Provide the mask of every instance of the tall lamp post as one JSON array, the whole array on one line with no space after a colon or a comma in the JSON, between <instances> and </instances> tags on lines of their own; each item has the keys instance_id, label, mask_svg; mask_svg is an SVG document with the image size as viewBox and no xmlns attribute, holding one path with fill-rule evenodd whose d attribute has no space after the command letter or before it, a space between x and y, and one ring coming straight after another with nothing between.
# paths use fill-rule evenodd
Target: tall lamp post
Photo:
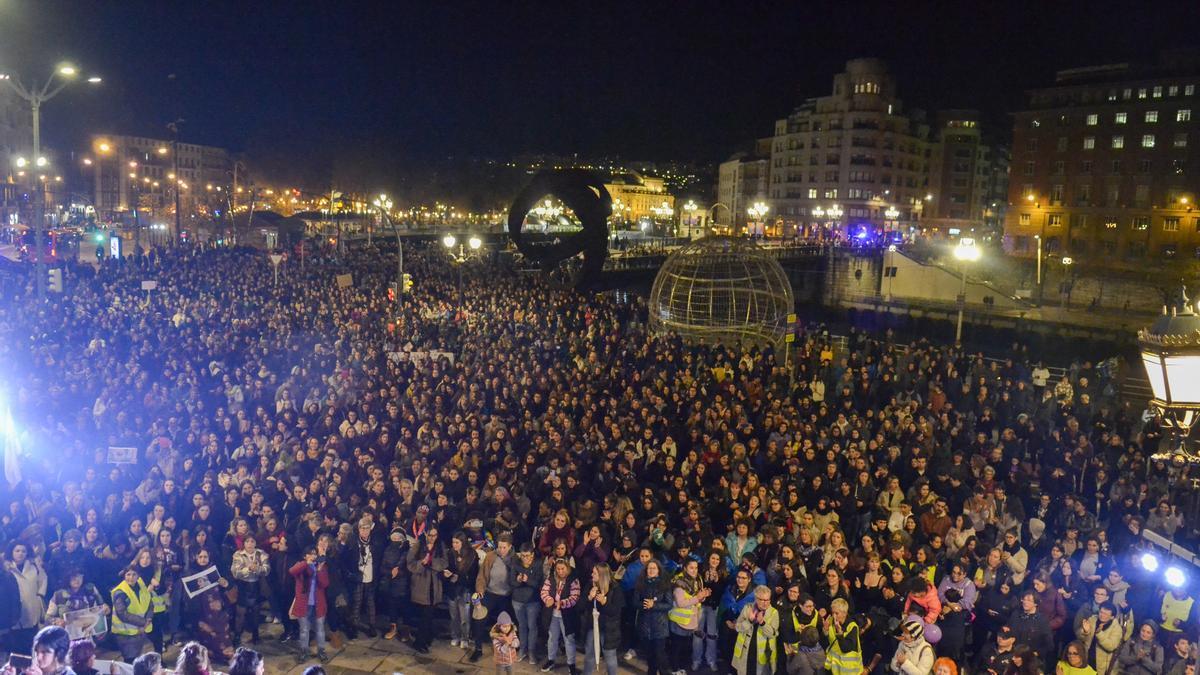
<instances>
[{"instance_id":1,"label":"tall lamp post","mask_svg":"<svg viewBox=\"0 0 1200 675\"><path fill-rule=\"evenodd\" d=\"M978 261L981 256L981 250L976 244L973 238L961 238L954 251L954 257L960 261L961 279L960 293L957 300L958 307L955 340L955 344L960 346L966 298L966 264Z\"/></svg>"},{"instance_id":2,"label":"tall lamp post","mask_svg":"<svg viewBox=\"0 0 1200 675\"><path fill-rule=\"evenodd\" d=\"M840 224L840 219L844 212L840 206L841 205L834 203L826 212L827 214L833 222L833 228L836 232Z\"/></svg>"},{"instance_id":3,"label":"tall lamp post","mask_svg":"<svg viewBox=\"0 0 1200 675\"><path fill-rule=\"evenodd\" d=\"M687 237L692 239L695 220L695 213L698 207L696 203L692 200L689 200L684 204L683 209L686 214L687 220Z\"/></svg>"},{"instance_id":4,"label":"tall lamp post","mask_svg":"<svg viewBox=\"0 0 1200 675\"><path fill-rule=\"evenodd\" d=\"M28 86L8 74L0 73L0 80L31 106L32 119L33 161L38 167L44 167L47 161L41 156L40 135L40 110L42 105L56 96L63 88L77 77L79 72L75 66L68 63L59 65L46 80L42 86L38 87L34 79L34 86ZM43 253L44 207L44 188L37 181L35 172L31 172L32 183L40 192L34 203L34 222L36 257L36 286L38 300L44 300L46 291L46 283L45 262ZM103 80L97 76L90 76L86 81L91 84L98 84Z\"/></svg>"},{"instance_id":5,"label":"tall lamp post","mask_svg":"<svg viewBox=\"0 0 1200 675\"><path fill-rule=\"evenodd\" d=\"M757 201L747 211L748 215L752 216L755 224L751 231L751 237L756 234L765 235L765 224L763 220L770 208L762 201Z\"/></svg>"},{"instance_id":6,"label":"tall lamp post","mask_svg":"<svg viewBox=\"0 0 1200 675\"><path fill-rule=\"evenodd\" d=\"M1187 297L1185 289L1174 307L1163 307L1163 314L1148 327L1139 331L1138 339L1143 361L1153 394L1150 406L1162 415L1165 425L1174 430L1179 445L1165 452L1155 451L1152 459L1168 459L1177 471L1200 462L1200 454L1187 446L1187 441L1200 409L1200 317ZM1193 486L1200 482L1193 478Z\"/></svg>"},{"instance_id":7,"label":"tall lamp post","mask_svg":"<svg viewBox=\"0 0 1200 675\"><path fill-rule=\"evenodd\" d=\"M396 236L398 252L398 263L396 287L396 316L399 318L403 302L402 298L404 291L403 285L404 277L403 254L403 243L401 233L398 226L392 219L390 215L393 203L386 194L382 194L373 201L373 205L379 210L384 220L390 225Z\"/></svg>"},{"instance_id":8,"label":"tall lamp post","mask_svg":"<svg viewBox=\"0 0 1200 675\"><path fill-rule=\"evenodd\" d=\"M455 262L458 269L458 280L459 302L460 308L463 304L462 275L462 269L463 265L474 253L480 249L482 245L482 241L478 236L474 235L470 236L467 242L471 252L468 252L464 246L463 242L459 241L453 234L448 234L443 237L442 242L452 260ZM456 254L453 247L458 246L458 251Z\"/></svg>"}]
</instances>

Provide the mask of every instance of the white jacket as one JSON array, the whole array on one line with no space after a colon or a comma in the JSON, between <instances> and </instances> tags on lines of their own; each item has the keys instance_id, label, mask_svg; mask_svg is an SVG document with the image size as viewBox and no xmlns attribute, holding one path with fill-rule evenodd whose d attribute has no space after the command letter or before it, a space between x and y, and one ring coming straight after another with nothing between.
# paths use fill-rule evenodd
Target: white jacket
<instances>
[{"instance_id":1,"label":"white jacket","mask_svg":"<svg viewBox=\"0 0 1200 675\"><path fill-rule=\"evenodd\" d=\"M907 675L928 675L932 673L935 657L934 649L922 636L909 643L900 642L896 654L892 659L890 665L890 671ZM907 658L901 666L897 661L897 657L903 653Z\"/></svg>"}]
</instances>

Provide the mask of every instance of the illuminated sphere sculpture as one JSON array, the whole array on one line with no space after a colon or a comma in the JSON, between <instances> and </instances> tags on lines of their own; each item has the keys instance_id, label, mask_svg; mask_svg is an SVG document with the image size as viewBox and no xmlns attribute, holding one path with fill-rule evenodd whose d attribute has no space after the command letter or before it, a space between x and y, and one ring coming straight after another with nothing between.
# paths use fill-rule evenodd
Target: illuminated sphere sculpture
<instances>
[{"instance_id":1,"label":"illuminated sphere sculpture","mask_svg":"<svg viewBox=\"0 0 1200 675\"><path fill-rule=\"evenodd\" d=\"M766 251L747 239L727 236L711 236L693 241L670 255L659 270L650 294L650 323L656 334L677 333L686 340L731 343L739 340L756 344L778 344L785 336L787 315L793 311L794 297L790 282L778 261Z\"/></svg>"}]
</instances>

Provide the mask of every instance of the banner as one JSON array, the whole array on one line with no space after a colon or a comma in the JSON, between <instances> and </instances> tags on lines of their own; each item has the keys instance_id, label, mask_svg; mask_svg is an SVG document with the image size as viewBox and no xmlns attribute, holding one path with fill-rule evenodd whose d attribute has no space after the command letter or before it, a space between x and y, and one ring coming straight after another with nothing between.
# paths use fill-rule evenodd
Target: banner
<instances>
[{"instance_id":1,"label":"banner","mask_svg":"<svg viewBox=\"0 0 1200 675\"><path fill-rule=\"evenodd\" d=\"M218 584L222 577L214 565L200 572L182 579L183 584L189 598L193 598L199 594Z\"/></svg>"},{"instance_id":2,"label":"banner","mask_svg":"<svg viewBox=\"0 0 1200 675\"><path fill-rule=\"evenodd\" d=\"M340 274L336 276L336 283L339 289L349 288L353 285L352 274Z\"/></svg>"},{"instance_id":3,"label":"banner","mask_svg":"<svg viewBox=\"0 0 1200 675\"><path fill-rule=\"evenodd\" d=\"M103 607L91 607L65 613L65 627L71 640L100 636L108 631L107 621Z\"/></svg>"},{"instance_id":4,"label":"banner","mask_svg":"<svg viewBox=\"0 0 1200 675\"><path fill-rule=\"evenodd\" d=\"M107 462L111 464L136 464L138 452L136 447L129 447L109 446L107 456Z\"/></svg>"}]
</instances>

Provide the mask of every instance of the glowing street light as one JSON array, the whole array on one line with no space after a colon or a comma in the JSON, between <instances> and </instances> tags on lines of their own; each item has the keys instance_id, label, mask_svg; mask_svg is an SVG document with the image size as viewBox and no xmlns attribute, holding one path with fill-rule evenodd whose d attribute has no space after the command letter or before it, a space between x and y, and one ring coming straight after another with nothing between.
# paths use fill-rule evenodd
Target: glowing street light
<instances>
[{"instance_id":1,"label":"glowing street light","mask_svg":"<svg viewBox=\"0 0 1200 675\"><path fill-rule=\"evenodd\" d=\"M468 243L469 247L474 250L478 250L482 245L482 240L477 236L474 235L469 238Z\"/></svg>"},{"instance_id":2,"label":"glowing street light","mask_svg":"<svg viewBox=\"0 0 1200 675\"><path fill-rule=\"evenodd\" d=\"M106 153L110 152L112 148L110 144L106 142L101 142L98 146L98 150L102 153Z\"/></svg>"},{"instance_id":3,"label":"glowing street light","mask_svg":"<svg viewBox=\"0 0 1200 675\"><path fill-rule=\"evenodd\" d=\"M448 249L453 248L457 242L456 237L452 234L448 234L443 237L442 242L444 246Z\"/></svg>"},{"instance_id":4,"label":"glowing street light","mask_svg":"<svg viewBox=\"0 0 1200 675\"><path fill-rule=\"evenodd\" d=\"M958 306L955 341L956 345L960 345L964 310L966 298L966 265L977 261L981 258L982 252L973 238L961 238L954 251L954 257L960 261L961 273L961 280L960 293L957 300Z\"/></svg>"}]
</instances>

